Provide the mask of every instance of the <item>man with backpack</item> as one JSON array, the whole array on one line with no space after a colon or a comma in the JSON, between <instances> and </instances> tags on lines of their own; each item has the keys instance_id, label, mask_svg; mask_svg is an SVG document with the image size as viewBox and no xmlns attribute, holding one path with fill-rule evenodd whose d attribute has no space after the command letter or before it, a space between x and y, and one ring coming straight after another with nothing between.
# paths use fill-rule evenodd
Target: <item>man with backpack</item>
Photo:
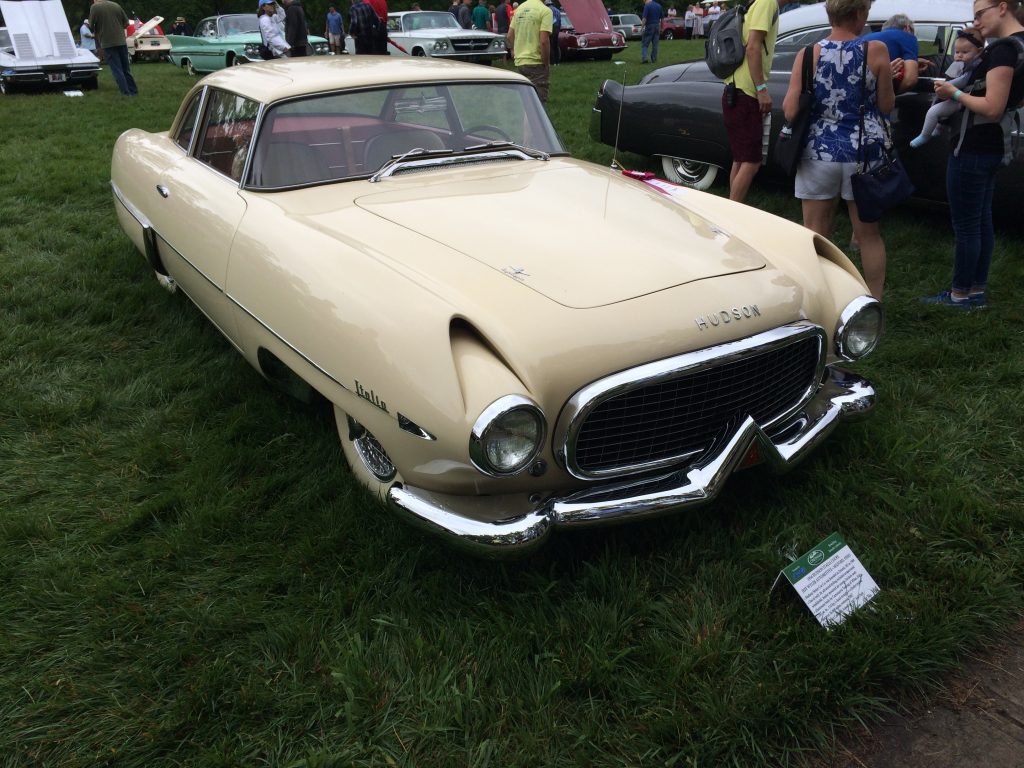
<instances>
[{"instance_id":1,"label":"man with backpack","mask_svg":"<svg viewBox=\"0 0 1024 768\"><path fill-rule=\"evenodd\" d=\"M751 0L747 4L740 3L723 14L715 25L707 42L706 57L713 71L722 76L722 69L713 65L713 60L733 39L737 57L741 51L742 58L733 72L723 77L726 83L722 99L723 116L733 160L730 172L730 200L743 202L761 165L764 116L770 116L773 106L767 83L777 38L780 7L787 0ZM741 23L741 33L736 34Z\"/></svg>"}]
</instances>

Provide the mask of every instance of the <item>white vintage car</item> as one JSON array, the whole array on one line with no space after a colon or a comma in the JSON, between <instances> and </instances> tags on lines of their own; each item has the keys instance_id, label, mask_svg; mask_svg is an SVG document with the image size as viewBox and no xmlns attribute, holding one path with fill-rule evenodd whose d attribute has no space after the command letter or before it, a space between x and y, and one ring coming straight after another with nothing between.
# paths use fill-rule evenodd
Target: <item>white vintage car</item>
<instances>
[{"instance_id":1,"label":"white vintage car","mask_svg":"<svg viewBox=\"0 0 1024 768\"><path fill-rule=\"evenodd\" d=\"M159 29L159 25L163 22L163 17L157 16L143 24L138 20L134 21L130 28L131 32L126 35L126 43L131 61L168 61L172 47L171 43Z\"/></svg>"},{"instance_id":2,"label":"white vintage car","mask_svg":"<svg viewBox=\"0 0 1024 768\"><path fill-rule=\"evenodd\" d=\"M61 3L57 0L0 0L0 13L6 26L0 27L0 94L7 94L17 90L67 89L74 88L95 89L98 83L99 61L90 51L77 48Z\"/></svg>"},{"instance_id":3,"label":"white vintage car","mask_svg":"<svg viewBox=\"0 0 1024 768\"><path fill-rule=\"evenodd\" d=\"M427 60L354 57L263 62L210 75L190 90L168 132L126 131L115 144L111 183L119 222L165 286L180 288L266 379L299 396L321 395L333 405L343 452L357 477L403 516L477 552L518 554L540 544L553 529L643 518L710 502L734 470L762 460L781 470L801 459L843 419L869 412L876 396L869 382L839 366L870 353L882 332L882 312L853 265L832 243L791 222L705 193L636 179L568 156L528 80L508 71Z\"/></svg>"},{"instance_id":4,"label":"white vintage car","mask_svg":"<svg viewBox=\"0 0 1024 768\"><path fill-rule=\"evenodd\" d=\"M392 55L425 56L483 63L504 57L506 52L504 36L483 30L463 29L452 14L445 11L413 11L388 14L388 29L389 51ZM348 50L354 52L354 42Z\"/></svg>"}]
</instances>

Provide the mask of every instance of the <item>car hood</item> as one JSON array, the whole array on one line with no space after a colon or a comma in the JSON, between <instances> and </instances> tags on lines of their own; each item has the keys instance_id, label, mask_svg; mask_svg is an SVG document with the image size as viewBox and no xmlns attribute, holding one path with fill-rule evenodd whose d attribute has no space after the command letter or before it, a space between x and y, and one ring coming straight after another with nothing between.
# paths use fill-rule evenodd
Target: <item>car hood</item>
<instances>
[{"instance_id":1,"label":"car hood","mask_svg":"<svg viewBox=\"0 0 1024 768\"><path fill-rule=\"evenodd\" d=\"M612 32L612 24L604 5L600 0L563 0L560 4L569 15L572 21L573 28L577 33Z\"/></svg>"},{"instance_id":2,"label":"car hood","mask_svg":"<svg viewBox=\"0 0 1024 768\"><path fill-rule=\"evenodd\" d=\"M767 263L761 254L745 242L728 234L713 222L637 182L582 163L554 160L549 163L531 163L532 170L455 179L443 171L428 187L397 177L380 185L381 191L359 196L355 202L364 211L444 245L528 287L555 302L571 308L589 308L613 304L707 278L760 269ZM422 254L389 254L414 269L422 267ZM329 216L320 216L315 226L332 229ZM502 237L502 229L514 229L515 237Z\"/></svg>"}]
</instances>

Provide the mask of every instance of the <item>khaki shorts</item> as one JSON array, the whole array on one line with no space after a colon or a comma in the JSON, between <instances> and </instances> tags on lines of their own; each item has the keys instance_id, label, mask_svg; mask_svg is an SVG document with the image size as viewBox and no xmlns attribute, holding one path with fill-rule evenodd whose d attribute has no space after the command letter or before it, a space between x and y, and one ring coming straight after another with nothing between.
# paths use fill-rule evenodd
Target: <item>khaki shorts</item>
<instances>
[{"instance_id":1,"label":"khaki shorts","mask_svg":"<svg viewBox=\"0 0 1024 768\"><path fill-rule=\"evenodd\" d=\"M844 200L849 201L854 199L851 181L851 175L857 171L859 164L855 162L837 162L809 159L802 159L798 165L795 182L795 197L802 200L832 200L838 195Z\"/></svg>"},{"instance_id":2,"label":"khaki shorts","mask_svg":"<svg viewBox=\"0 0 1024 768\"><path fill-rule=\"evenodd\" d=\"M329 45L337 47L341 46L342 39L342 35L328 34Z\"/></svg>"}]
</instances>

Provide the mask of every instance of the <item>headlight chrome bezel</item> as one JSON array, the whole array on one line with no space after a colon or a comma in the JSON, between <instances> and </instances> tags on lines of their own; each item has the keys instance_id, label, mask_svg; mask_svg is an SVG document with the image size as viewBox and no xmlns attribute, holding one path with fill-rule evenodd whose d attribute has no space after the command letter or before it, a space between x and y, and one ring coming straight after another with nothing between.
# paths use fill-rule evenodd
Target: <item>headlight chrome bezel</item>
<instances>
[{"instance_id":1,"label":"headlight chrome bezel","mask_svg":"<svg viewBox=\"0 0 1024 768\"><path fill-rule=\"evenodd\" d=\"M847 305L841 313L836 326L834 341L836 353L846 361L856 361L870 354L877 346L884 332L885 321L883 308L881 302L870 296L864 295L856 298ZM867 317L867 313L877 314L877 319L878 328L873 340L865 347L858 350L853 348L850 342L849 334L856 329L856 323Z\"/></svg>"},{"instance_id":2,"label":"headlight chrome bezel","mask_svg":"<svg viewBox=\"0 0 1024 768\"><path fill-rule=\"evenodd\" d=\"M533 400L521 395L505 395L486 407L473 425L469 443L469 453L472 464L481 472L491 477L510 477L521 473L529 468L543 449L547 436L547 421L543 411ZM489 461L485 443L488 430L507 416L515 411L524 411L533 415L537 420L538 432L531 451L528 456L513 467L505 469L495 466Z\"/></svg>"}]
</instances>

